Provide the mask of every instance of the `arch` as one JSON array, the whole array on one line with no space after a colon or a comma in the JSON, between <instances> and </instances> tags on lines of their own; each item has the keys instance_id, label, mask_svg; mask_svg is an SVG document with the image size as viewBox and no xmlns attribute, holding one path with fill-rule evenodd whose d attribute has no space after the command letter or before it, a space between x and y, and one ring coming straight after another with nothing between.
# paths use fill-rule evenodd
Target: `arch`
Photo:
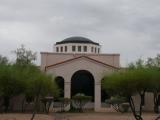
<instances>
[{"instance_id":1,"label":"arch","mask_svg":"<svg viewBox=\"0 0 160 120\"><path fill-rule=\"evenodd\" d=\"M60 90L60 97L64 97L64 78L60 76L57 76L55 79L55 81Z\"/></svg>"},{"instance_id":2,"label":"arch","mask_svg":"<svg viewBox=\"0 0 160 120\"><path fill-rule=\"evenodd\" d=\"M94 83L95 85L94 80L95 82L94 77L89 71L85 70L80 70L76 72L72 75L71 82L71 97L77 94L78 93L82 93L88 96L92 96L92 101L94 101L94 88L95 90L94 86L95 88Z\"/></svg>"}]
</instances>

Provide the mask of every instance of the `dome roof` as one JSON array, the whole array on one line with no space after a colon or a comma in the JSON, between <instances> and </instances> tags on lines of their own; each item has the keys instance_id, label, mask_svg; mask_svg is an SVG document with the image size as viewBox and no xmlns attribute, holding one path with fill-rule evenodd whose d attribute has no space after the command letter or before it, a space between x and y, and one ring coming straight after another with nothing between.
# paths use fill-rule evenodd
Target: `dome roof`
<instances>
[{"instance_id":1,"label":"dome roof","mask_svg":"<svg viewBox=\"0 0 160 120\"><path fill-rule=\"evenodd\" d=\"M91 40L87 38L83 37L76 36L74 37L70 37L63 40L59 42L56 42L56 45L60 44L71 43L81 43L92 44L99 45L99 43L94 42Z\"/></svg>"}]
</instances>

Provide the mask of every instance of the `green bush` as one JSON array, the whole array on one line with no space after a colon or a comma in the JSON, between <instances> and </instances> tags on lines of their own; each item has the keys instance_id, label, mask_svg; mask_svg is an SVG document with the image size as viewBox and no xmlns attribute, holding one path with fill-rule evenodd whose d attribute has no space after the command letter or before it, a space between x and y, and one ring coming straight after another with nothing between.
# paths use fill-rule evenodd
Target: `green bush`
<instances>
[{"instance_id":1,"label":"green bush","mask_svg":"<svg viewBox=\"0 0 160 120\"><path fill-rule=\"evenodd\" d=\"M79 112L83 112L83 109L86 103L90 101L91 101L92 97L90 96L85 96L84 94L80 93L79 93L74 96L72 98L73 103L75 104L77 109L78 109Z\"/></svg>"},{"instance_id":2,"label":"green bush","mask_svg":"<svg viewBox=\"0 0 160 120\"><path fill-rule=\"evenodd\" d=\"M130 105L126 104L126 100L127 101L125 97L116 96L112 96L114 97L111 97L111 99L107 100L106 101L107 104L111 104L114 109L118 112L123 112L121 113L126 112L127 112L129 108L129 106Z\"/></svg>"},{"instance_id":3,"label":"green bush","mask_svg":"<svg viewBox=\"0 0 160 120\"><path fill-rule=\"evenodd\" d=\"M122 103L121 106L123 112L128 112L129 108L129 104L127 103Z\"/></svg>"}]
</instances>

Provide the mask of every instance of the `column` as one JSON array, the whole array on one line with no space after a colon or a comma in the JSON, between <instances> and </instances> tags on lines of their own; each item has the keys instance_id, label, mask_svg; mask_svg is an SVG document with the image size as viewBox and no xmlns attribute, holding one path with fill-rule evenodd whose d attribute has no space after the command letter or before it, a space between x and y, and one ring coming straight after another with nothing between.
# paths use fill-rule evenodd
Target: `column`
<instances>
[{"instance_id":1,"label":"column","mask_svg":"<svg viewBox=\"0 0 160 120\"><path fill-rule=\"evenodd\" d=\"M65 82L64 87L64 97L67 98L71 98L71 82Z\"/></svg>"},{"instance_id":2,"label":"column","mask_svg":"<svg viewBox=\"0 0 160 120\"><path fill-rule=\"evenodd\" d=\"M95 84L95 100L94 109L96 112L100 111L101 107L101 84L102 83L98 82L96 83Z\"/></svg>"},{"instance_id":3,"label":"column","mask_svg":"<svg viewBox=\"0 0 160 120\"><path fill-rule=\"evenodd\" d=\"M71 83L69 82L65 82L64 85L64 97L67 98L71 98ZM70 107L70 105L69 105L65 107L65 111L69 111Z\"/></svg>"}]
</instances>

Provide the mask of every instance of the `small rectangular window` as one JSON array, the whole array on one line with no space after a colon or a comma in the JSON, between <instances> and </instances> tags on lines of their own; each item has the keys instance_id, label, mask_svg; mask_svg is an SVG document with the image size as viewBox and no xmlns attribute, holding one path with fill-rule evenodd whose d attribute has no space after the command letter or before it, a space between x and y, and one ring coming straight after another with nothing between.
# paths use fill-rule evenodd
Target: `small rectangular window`
<instances>
[{"instance_id":1,"label":"small rectangular window","mask_svg":"<svg viewBox=\"0 0 160 120\"><path fill-rule=\"evenodd\" d=\"M63 47L61 47L61 52L63 52Z\"/></svg>"},{"instance_id":2,"label":"small rectangular window","mask_svg":"<svg viewBox=\"0 0 160 120\"><path fill-rule=\"evenodd\" d=\"M92 47L91 50L92 53L94 51L94 47Z\"/></svg>"},{"instance_id":3,"label":"small rectangular window","mask_svg":"<svg viewBox=\"0 0 160 120\"><path fill-rule=\"evenodd\" d=\"M65 52L67 52L67 46L65 46Z\"/></svg>"},{"instance_id":4,"label":"small rectangular window","mask_svg":"<svg viewBox=\"0 0 160 120\"><path fill-rule=\"evenodd\" d=\"M84 46L84 52L87 52L87 46Z\"/></svg>"},{"instance_id":5,"label":"small rectangular window","mask_svg":"<svg viewBox=\"0 0 160 120\"><path fill-rule=\"evenodd\" d=\"M56 47L56 52L59 52L59 47Z\"/></svg>"},{"instance_id":6,"label":"small rectangular window","mask_svg":"<svg viewBox=\"0 0 160 120\"><path fill-rule=\"evenodd\" d=\"M72 51L75 52L76 50L76 46L72 46Z\"/></svg>"},{"instance_id":7,"label":"small rectangular window","mask_svg":"<svg viewBox=\"0 0 160 120\"><path fill-rule=\"evenodd\" d=\"M98 53L100 53L100 48L98 48Z\"/></svg>"},{"instance_id":8,"label":"small rectangular window","mask_svg":"<svg viewBox=\"0 0 160 120\"><path fill-rule=\"evenodd\" d=\"M78 46L78 52L81 52L81 46Z\"/></svg>"},{"instance_id":9,"label":"small rectangular window","mask_svg":"<svg viewBox=\"0 0 160 120\"><path fill-rule=\"evenodd\" d=\"M95 48L95 53L97 53L97 48Z\"/></svg>"}]
</instances>

